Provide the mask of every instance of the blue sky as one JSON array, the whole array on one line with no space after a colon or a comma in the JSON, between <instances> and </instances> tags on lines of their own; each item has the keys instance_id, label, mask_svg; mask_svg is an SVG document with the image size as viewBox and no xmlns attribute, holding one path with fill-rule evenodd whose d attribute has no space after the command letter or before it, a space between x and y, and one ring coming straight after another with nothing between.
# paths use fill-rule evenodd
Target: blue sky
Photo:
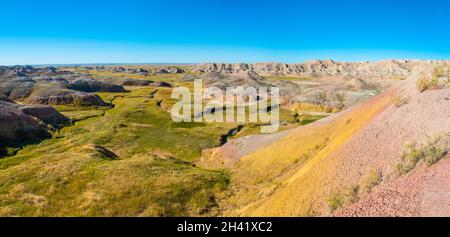
<instances>
[{"instance_id":1,"label":"blue sky","mask_svg":"<svg viewBox=\"0 0 450 237\"><path fill-rule=\"evenodd\" d=\"M113 63L143 63L148 62L189 63L219 61L224 62L263 62L267 61L300 62L315 59L333 59L341 61L379 60L391 58L450 59L450 2L443 0L396 0L340 0L293 1L277 0L193 0L189 1L153 0L102 1L98 0L62 1L43 0L39 1L3 1L0 13L0 64Z\"/></svg>"}]
</instances>

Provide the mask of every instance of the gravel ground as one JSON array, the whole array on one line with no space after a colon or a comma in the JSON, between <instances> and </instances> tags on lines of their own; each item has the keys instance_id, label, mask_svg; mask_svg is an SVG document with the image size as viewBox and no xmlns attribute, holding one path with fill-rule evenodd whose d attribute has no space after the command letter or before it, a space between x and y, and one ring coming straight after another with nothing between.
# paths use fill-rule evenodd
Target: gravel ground
<instances>
[{"instance_id":1,"label":"gravel ground","mask_svg":"<svg viewBox=\"0 0 450 237\"><path fill-rule=\"evenodd\" d=\"M413 172L390 183L386 183L377 187L369 194L363 197L356 203L335 213L336 216L396 216L450 216L450 159L447 158L430 167L423 166L417 169Z\"/></svg>"}]
</instances>

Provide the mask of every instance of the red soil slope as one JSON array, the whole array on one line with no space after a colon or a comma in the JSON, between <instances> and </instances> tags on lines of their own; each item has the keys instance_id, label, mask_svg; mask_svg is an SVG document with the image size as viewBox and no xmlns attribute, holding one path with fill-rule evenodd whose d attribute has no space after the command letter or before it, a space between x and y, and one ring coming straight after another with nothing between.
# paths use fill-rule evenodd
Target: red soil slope
<instances>
[{"instance_id":1,"label":"red soil slope","mask_svg":"<svg viewBox=\"0 0 450 237\"><path fill-rule=\"evenodd\" d=\"M405 150L405 144L412 142L422 143L430 136L438 135L447 137L450 132L450 88L428 90L420 94L416 87L417 74L379 95L353 108L307 126L296 129L277 141L262 146L254 152L243 156L232 168L232 193L223 203L227 215L262 216L286 216L333 215L327 201L334 193L341 192L351 186L360 184L362 179L373 169L381 171L383 182L369 194L361 197L360 201L335 213L337 215L380 215L384 216L397 215L440 215L448 212L441 205L448 205L449 197L448 166L445 160L429 168L419 168L409 175L392 181L386 178L393 172L392 164L398 161ZM407 103L396 107L392 102L398 97L406 99ZM394 208L401 205L404 209Z\"/></svg>"}]
</instances>

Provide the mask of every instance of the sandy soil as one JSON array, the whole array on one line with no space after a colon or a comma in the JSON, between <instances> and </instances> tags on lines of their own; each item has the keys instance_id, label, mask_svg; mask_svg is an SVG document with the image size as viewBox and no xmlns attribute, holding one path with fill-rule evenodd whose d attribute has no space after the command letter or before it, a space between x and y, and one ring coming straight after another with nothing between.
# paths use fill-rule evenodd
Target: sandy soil
<instances>
[{"instance_id":1,"label":"sandy soil","mask_svg":"<svg viewBox=\"0 0 450 237\"><path fill-rule=\"evenodd\" d=\"M211 168L212 167L220 168L225 166L226 167L230 167L234 165L240 158L280 139L286 136L290 131L290 130L280 132L271 134L253 135L235 139L231 140L227 143L221 147L204 150L201 158L198 163Z\"/></svg>"}]
</instances>

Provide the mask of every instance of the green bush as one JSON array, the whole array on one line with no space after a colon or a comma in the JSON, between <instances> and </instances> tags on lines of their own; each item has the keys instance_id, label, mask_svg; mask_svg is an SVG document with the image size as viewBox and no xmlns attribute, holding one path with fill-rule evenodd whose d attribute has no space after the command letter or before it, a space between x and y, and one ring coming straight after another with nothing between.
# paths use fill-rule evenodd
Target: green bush
<instances>
[{"instance_id":1,"label":"green bush","mask_svg":"<svg viewBox=\"0 0 450 237\"><path fill-rule=\"evenodd\" d=\"M435 164L447 154L446 146L440 143L441 137L436 137L434 138L429 138L425 147L424 151L425 159L425 163L429 166Z\"/></svg>"},{"instance_id":2,"label":"green bush","mask_svg":"<svg viewBox=\"0 0 450 237\"><path fill-rule=\"evenodd\" d=\"M420 160L424 158L424 153L422 149L418 148L416 144L412 143L413 144L407 144L407 149L402 155L400 162L394 165L396 169L400 175L402 175L406 174L414 168Z\"/></svg>"},{"instance_id":3,"label":"green bush","mask_svg":"<svg viewBox=\"0 0 450 237\"><path fill-rule=\"evenodd\" d=\"M382 181L381 172L380 172L375 169L371 169L367 175L362 178L361 185L361 189L362 191L367 193L371 191L373 187L377 185Z\"/></svg>"},{"instance_id":4,"label":"green bush","mask_svg":"<svg viewBox=\"0 0 450 237\"><path fill-rule=\"evenodd\" d=\"M416 167L416 166L420 161L424 161L428 165L432 165L436 163L446 155L447 153L446 145L442 141L442 136L436 136L438 137L428 138L427 142L423 146L419 146L415 143L407 145L407 150L403 154L400 161L394 165L395 168L399 175L403 175L406 174Z\"/></svg>"},{"instance_id":5,"label":"green bush","mask_svg":"<svg viewBox=\"0 0 450 237\"><path fill-rule=\"evenodd\" d=\"M353 185L351 186L346 188L342 191L333 193L327 200L328 207L330 208L331 212L333 212L342 207L354 203L359 200L358 194L360 189L359 185Z\"/></svg>"},{"instance_id":6,"label":"green bush","mask_svg":"<svg viewBox=\"0 0 450 237\"><path fill-rule=\"evenodd\" d=\"M332 212L333 212L338 209L342 207L343 205L343 201L342 194L340 193L333 193L329 199L327 199L328 208L329 207L331 211Z\"/></svg>"}]
</instances>

